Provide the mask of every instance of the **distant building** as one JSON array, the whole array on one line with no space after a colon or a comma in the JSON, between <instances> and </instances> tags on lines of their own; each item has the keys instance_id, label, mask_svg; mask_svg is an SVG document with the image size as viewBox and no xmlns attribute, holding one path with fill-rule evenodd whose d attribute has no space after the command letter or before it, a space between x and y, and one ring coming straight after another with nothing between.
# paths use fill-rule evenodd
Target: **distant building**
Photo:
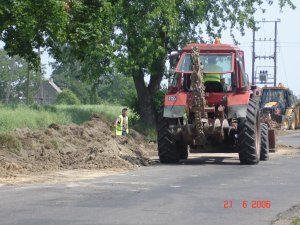
<instances>
[{"instance_id":1,"label":"distant building","mask_svg":"<svg viewBox=\"0 0 300 225\"><path fill-rule=\"evenodd\" d=\"M53 104L55 103L57 98L57 94L61 93L62 91L53 81L53 79L50 79L46 81L43 81L42 86L41 84L37 92L34 96L35 103L47 105L48 104Z\"/></svg>"}]
</instances>

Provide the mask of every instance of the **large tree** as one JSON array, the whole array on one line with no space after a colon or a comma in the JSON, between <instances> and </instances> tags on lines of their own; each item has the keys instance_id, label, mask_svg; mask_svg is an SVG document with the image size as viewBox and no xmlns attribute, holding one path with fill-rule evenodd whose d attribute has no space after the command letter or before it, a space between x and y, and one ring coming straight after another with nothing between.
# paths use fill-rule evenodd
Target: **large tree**
<instances>
[{"instance_id":1,"label":"large tree","mask_svg":"<svg viewBox=\"0 0 300 225\"><path fill-rule=\"evenodd\" d=\"M118 22L117 26L120 31L117 40L120 45L121 69L133 77L138 96L141 116L144 121L149 124L153 124L155 120L155 113L153 105L153 98L155 94L159 89L164 73L167 53L175 49L179 49L188 42L193 41L202 41L201 35L204 31L212 38L217 36L221 37L221 33L229 24L231 32L235 29L239 30L243 33L245 27L255 28L254 18L254 14L259 7L263 10L263 2L270 6L274 1L250 0L233 0L229 1L219 0L146 0L133 1L127 0L121 0L118 15ZM295 7L290 0L279 0L280 8L287 4L293 8ZM150 75L150 80L147 84L144 80L146 75Z\"/></svg>"},{"instance_id":2,"label":"large tree","mask_svg":"<svg viewBox=\"0 0 300 225\"><path fill-rule=\"evenodd\" d=\"M216 36L221 36L221 32L228 27L232 30L237 29L243 33L245 27L255 27L253 14L258 10L265 11L264 7L273 4L272 0L145 0L6 0L0 7L0 25L1 39L5 42L7 51L12 54L18 54L33 62L36 57L35 50L41 46L48 47L58 60L63 60L63 56L59 53L65 48L69 48L73 55L80 61L85 61L84 78L97 86L101 77L110 76L112 67L117 67L121 72L133 77L138 97L141 117L146 124L153 124L155 120L155 112L153 104L154 95L159 90L161 81L164 74L166 58L167 53L174 49L179 49L189 41L201 41L201 35L204 31L212 38ZM281 8L287 5L294 8L291 0L277 0ZM145 82L145 75L151 76L149 82Z\"/></svg>"}]
</instances>

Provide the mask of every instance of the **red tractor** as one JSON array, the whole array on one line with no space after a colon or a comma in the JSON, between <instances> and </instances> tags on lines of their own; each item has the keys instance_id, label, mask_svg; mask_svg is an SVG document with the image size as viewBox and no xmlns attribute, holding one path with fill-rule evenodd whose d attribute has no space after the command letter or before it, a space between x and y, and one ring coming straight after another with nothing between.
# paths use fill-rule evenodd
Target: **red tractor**
<instances>
[{"instance_id":1,"label":"red tractor","mask_svg":"<svg viewBox=\"0 0 300 225\"><path fill-rule=\"evenodd\" d=\"M234 45L222 44L217 42L213 44L189 44L178 54L171 55L169 59L174 71L173 79L165 96L163 109L159 115L157 128L158 136L158 150L160 162L165 163L176 163L183 159L187 159L188 155L188 146L192 149L202 148L213 145L230 146L239 153L239 157L241 164L256 164L261 160L268 160L269 156L269 148L268 125L260 123L260 116L258 103L249 84L248 77L245 72L244 59L244 52ZM205 79L211 77L217 77L217 80Z\"/></svg>"}]
</instances>

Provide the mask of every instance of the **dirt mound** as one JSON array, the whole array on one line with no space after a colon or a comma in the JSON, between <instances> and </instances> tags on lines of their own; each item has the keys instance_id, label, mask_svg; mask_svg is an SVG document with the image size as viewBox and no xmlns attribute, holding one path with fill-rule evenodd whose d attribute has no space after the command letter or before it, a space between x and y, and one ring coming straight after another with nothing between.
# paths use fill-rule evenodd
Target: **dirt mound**
<instances>
[{"instance_id":1,"label":"dirt mound","mask_svg":"<svg viewBox=\"0 0 300 225\"><path fill-rule=\"evenodd\" d=\"M119 136L117 139L106 123L102 121L99 117L93 117L92 120L81 125L72 124L70 125L63 125L51 124L48 129L34 131L27 129L18 129L14 132L10 134L0 134L0 177L10 177L19 174L28 174L37 172L64 169L92 169L115 168L132 168L142 165L148 165L150 161L148 157L147 151L155 148L155 144L147 143L141 138L135 139L129 137L125 140Z\"/></svg>"}]
</instances>

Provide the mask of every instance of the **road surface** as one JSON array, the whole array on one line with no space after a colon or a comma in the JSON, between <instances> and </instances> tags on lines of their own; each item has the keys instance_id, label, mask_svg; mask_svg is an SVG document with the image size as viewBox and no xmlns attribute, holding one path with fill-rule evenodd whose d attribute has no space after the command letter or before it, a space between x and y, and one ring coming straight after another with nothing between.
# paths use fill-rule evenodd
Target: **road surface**
<instances>
[{"instance_id":1,"label":"road surface","mask_svg":"<svg viewBox=\"0 0 300 225\"><path fill-rule=\"evenodd\" d=\"M196 225L200 224L211 225L221 224L226 225L266 225L276 218L278 213L282 212L300 203L300 154L298 153L291 157L287 155L274 158L267 162L263 162L255 166L240 165L237 154L221 154L209 156L196 155L191 159L176 165L157 165L117 175L102 177L85 181L71 182L51 185L47 184L38 184L10 186L4 186L0 187L1 202L0 207L0 225L7 225L19 224L24 225L112 225ZM251 201L264 201L270 201L270 208L252 208ZM247 201L247 207L243 208L242 201ZM224 201L228 201L228 208L224 208Z\"/></svg>"},{"instance_id":2,"label":"road surface","mask_svg":"<svg viewBox=\"0 0 300 225\"><path fill-rule=\"evenodd\" d=\"M283 144L294 147L300 147L300 134L298 133L296 134L288 135L280 137L278 142L279 144Z\"/></svg>"}]
</instances>

